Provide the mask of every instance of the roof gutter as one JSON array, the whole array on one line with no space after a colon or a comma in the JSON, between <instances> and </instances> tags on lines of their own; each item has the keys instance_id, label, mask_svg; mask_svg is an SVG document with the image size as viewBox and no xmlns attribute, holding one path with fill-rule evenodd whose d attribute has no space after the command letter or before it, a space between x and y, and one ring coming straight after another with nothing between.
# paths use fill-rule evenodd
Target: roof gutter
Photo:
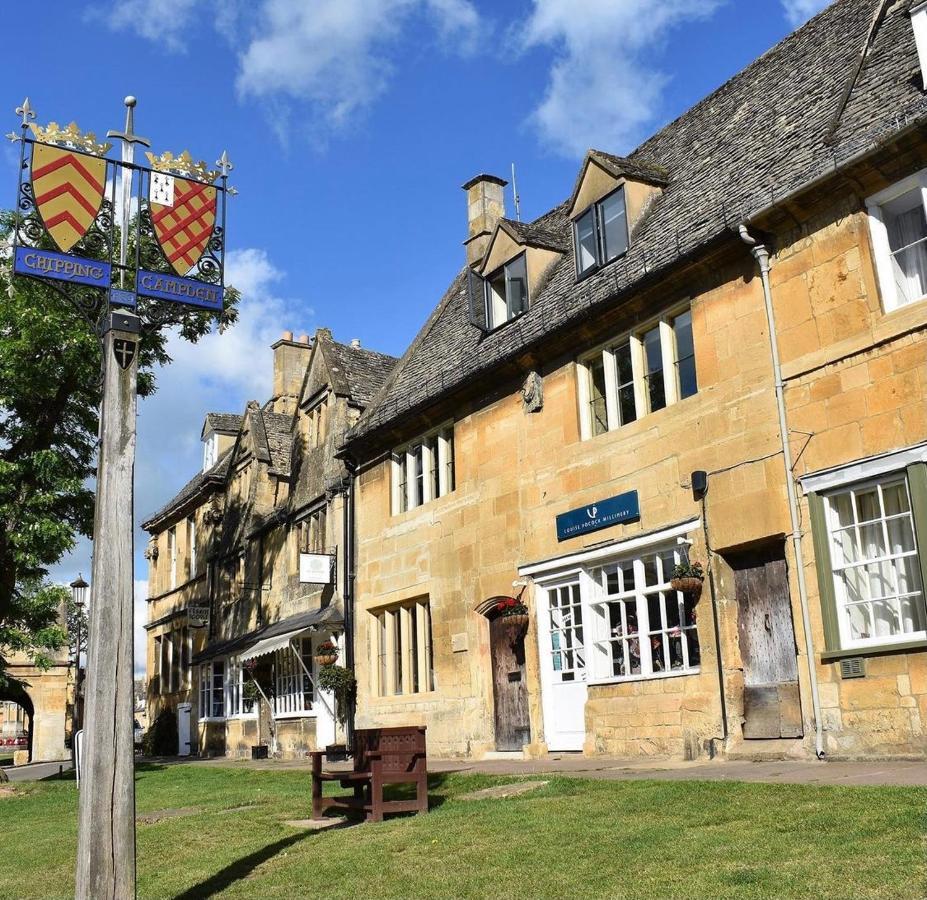
<instances>
[{"instance_id":1,"label":"roof gutter","mask_svg":"<svg viewBox=\"0 0 927 900\"><path fill-rule=\"evenodd\" d=\"M762 284L775 384L775 392L779 422L780 439L785 473L793 548L803 626L806 658L812 702L815 731L815 749L818 759L823 759L825 755L820 699L815 662L815 654L812 636L799 515L784 395L784 386L778 349L777 334L769 275L769 249L751 236L746 225L742 223L739 227L740 237L748 247L757 264Z\"/></svg>"}]
</instances>

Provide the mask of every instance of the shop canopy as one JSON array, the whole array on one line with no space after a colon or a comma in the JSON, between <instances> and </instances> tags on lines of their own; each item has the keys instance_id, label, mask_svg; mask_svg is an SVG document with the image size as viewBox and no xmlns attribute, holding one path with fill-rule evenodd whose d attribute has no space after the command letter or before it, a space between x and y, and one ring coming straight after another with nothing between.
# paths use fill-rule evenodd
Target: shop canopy
<instances>
[{"instance_id":1,"label":"shop canopy","mask_svg":"<svg viewBox=\"0 0 927 900\"><path fill-rule=\"evenodd\" d=\"M198 664L220 656L234 656L243 662L271 653L288 645L291 640L304 632L321 628L336 629L343 625L343 619L339 611L332 605L323 608L297 614L267 625L246 634L230 639L213 642L194 657L193 663Z\"/></svg>"}]
</instances>

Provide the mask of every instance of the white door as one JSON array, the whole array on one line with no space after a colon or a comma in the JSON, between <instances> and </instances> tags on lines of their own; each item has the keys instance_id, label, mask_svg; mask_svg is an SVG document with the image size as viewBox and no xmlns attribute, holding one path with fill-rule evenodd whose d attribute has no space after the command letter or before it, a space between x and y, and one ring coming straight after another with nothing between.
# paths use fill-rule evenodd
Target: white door
<instances>
[{"instance_id":1,"label":"white door","mask_svg":"<svg viewBox=\"0 0 927 900\"><path fill-rule=\"evenodd\" d=\"M587 695L583 613L581 601L580 574L569 579L548 585L539 591L539 615L538 630L541 664L542 699L545 740L550 751L582 751L585 738L585 705Z\"/></svg>"},{"instance_id":2,"label":"white door","mask_svg":"<svg viewBox=\"0 0 927 900\"><path fill-rule=\"evenodd\" d=\"M191 703L180 703L177 708L178 742L178 756L189 756L191 753Z\"/></svg>"}]
</instances>

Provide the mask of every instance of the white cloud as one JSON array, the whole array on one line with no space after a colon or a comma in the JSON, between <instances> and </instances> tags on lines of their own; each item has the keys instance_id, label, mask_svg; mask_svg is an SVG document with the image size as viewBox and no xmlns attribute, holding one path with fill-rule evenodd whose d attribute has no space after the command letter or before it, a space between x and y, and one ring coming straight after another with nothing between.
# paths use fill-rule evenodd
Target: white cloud
<instances>
[{"instance_id":1,"label":"white cloud","mask_svg":"<svg viewBox=\"0 0 927 900\"><path fill-rule=\"evenodd\" d=\"M545 96L530 118L545 143L564 155L578 156L591 147L626 153L641 139L645 127L659 115L661 95L669 77L649 63L648 57L671 30L712 14L725 0L624 0L585 0L580 15L575 0L534 0L534 8L521 37L525 47L554 47L555 55Z\"/></svg>"},{"instance_id":2,"label":"white cloud","mask_svg":"<svg viewBox=\"0 0 927 900\"><path fill-rule=\"evenodd\" d=\"M832 0L781 0L782 5L786 18L792 27L796 28L827 6Z\"/></svg>"},{"instance_id":3,"label":"white cloud","mask_svg":"<svg viewBox=\"0 0 927 900\"><path fill-rule=\"evenodd\" d=\"M91 8L90 16L95 19L102 19L114 30L130 30L166 49L176 52L186 49L184 34L188 32L201 4L201 0L118 0L106 9L99 7Z\"/></svg>"},{"instance_id":4,"label":"white cloud","mask_svg":"<svg viewBox=\"0 0 927 900\"><path fill-rule=\"evenodd\" d=\"M472 0L259 0L227 0L219 5L203 0L110 0L109 6L92 8L91 17L105 22L114 30L132 31L167 51L186 50L186 38L199 22L208 23L235 49L239 63L237 87L241 97L260 99L277 123L288 120L289 103L305 104L314 128L338 129L346 125L387 90L391 74L401 55L403 33L419 17L436 33L442 44L456 53L469 54L475 50L480 29L485 27ZM278 133L283 136L288 126L278 124Z\"/></svg>"},{"instance_id":5,"label":"white cloud","mask_svg":"<svg viewBox=\"0 0 927 900\"><path fill-rule=\"evenodd\" d=\"M265 0L257 19L257 35L242 52L237 85L241 96L281 98L308 102L315 113L330 126L341 127L385 92L395 63L396 49L401 32L413 13L422 12L445 41L466 52L472 49L479 18L475 7L467 0L319 0L311 4L301 0Z\"/></svg>"}]
</instances>

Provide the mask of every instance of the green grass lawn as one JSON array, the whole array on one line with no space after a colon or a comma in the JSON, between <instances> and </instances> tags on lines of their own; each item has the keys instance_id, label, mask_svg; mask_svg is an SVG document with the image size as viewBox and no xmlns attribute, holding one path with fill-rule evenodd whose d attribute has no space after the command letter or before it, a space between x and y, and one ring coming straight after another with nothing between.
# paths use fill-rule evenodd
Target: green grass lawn
<instances>
[{"instance_id":1,"label":"green grass lawn","mask_svg":"<svg viewBox=\"0 0 927 900\"><path fill-rule=\"evenodd\" d=\"M537 791L503 800L462 801L462 793L513 780L467 775L433 776L430 814L317 833L289 828L283 820L310 816L308 773L194 765L140 768L137 786L138 827L139 897L455 897L748 897L921 898L927 887L924 839L927 789L815 787L705 782L601 782L555 777ZM73 896L76 790L72 780L0 785L0 898L53 898ZM186 814L157 819L158 810L183 810Z\"/></svg>"}]
</instances>

